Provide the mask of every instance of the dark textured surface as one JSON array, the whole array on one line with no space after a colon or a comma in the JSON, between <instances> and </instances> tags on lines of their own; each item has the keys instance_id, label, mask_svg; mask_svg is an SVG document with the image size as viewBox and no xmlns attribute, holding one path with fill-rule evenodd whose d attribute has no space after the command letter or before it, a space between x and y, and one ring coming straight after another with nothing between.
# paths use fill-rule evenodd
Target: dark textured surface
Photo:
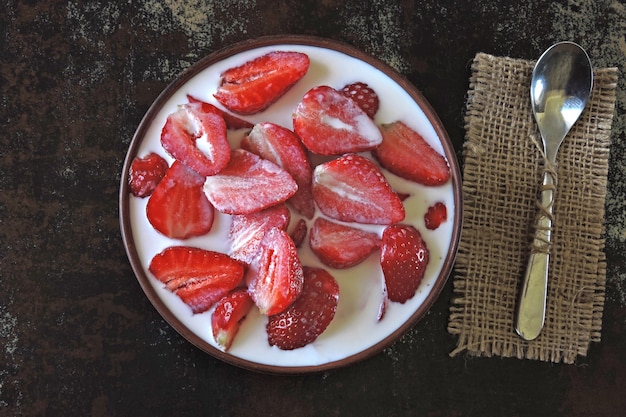
<instances>
[{"instance_id":1,"label":"dark textured surface","mask_svg":"<svg viewBox=\"0 0 626 417\"><path fill-rule=\"evenodd\" d=\"M626 132L626 81L626 4L617 0L509 1L476 0L471 2L356 0L344 1L244 1L154 0L143 2L57 1L7 1L1 6L0 75L0 345L0 415L49 416L186 416L190 415L359 416L619 416L626 407L626 258L623 252L626 239ZM191 346L163 321L140 289L126 257L119 232L117 198L122 162L136 126L156 96L180 71L207 54L238 41L262 35L285 33L316 35L344 41L394 66L421 90L439 114L460 154L463 143L463 113L469 62L478 51L533 60L554 41L573 40L584 45L596 66L618 66L621 71L613 130L606 225L608 268L607 297L602 338L577 365L561 365L512 359L448 357L456 342L446 331L451 293L451 280L428 316L393 346L373 358L344 369L306 376L278 377L253 373L224 364Z\"/></svg>"}]
</instances>

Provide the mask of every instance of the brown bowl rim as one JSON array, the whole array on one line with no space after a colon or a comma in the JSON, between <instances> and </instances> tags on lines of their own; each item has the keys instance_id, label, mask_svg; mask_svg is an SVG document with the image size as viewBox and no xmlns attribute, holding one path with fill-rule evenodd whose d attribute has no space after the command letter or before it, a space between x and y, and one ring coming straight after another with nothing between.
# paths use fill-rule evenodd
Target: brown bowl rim
<instances>
[{"instance_id":1,"label":"brown bowl rim","mask_svg":"<svg viewBox=\"0 0 626 417\"><path fill-rule=\"evenodd\" d=\"M393 68L370 55L346 43L322 37L295 35L278 35L260 37L239 42L205 56L182 72L159 94L142 119L132 139L124 161L120 184L119 211L122 238L128 258L136 278L148 299L166 322L191 344L222 361L241 368L262 373L279 374L302 374L325 371L343 367L368 359L390 346L422 319L440 295L452 271L461 235L463 205L460 169L454 148L446 130L431 105L417 88ZM139 260L134 242L129 215L129 199L128 172L132 161L152 121L165 103L177 90L183 84L208 66L231 56L249 50L273 45L300 45L317 47L333 50L358 59L367 63L378 69L401 86L420 107L435 130L440 140L450 167L455 207L453 218L455 227L442 269L432 288L424 301L407 320L386 338L360 352L338 360L317 365L303 366L282 366L262 364L233 356L209 344L184 325L168 308L154 289Z\"/></svg>"}]
</instances>

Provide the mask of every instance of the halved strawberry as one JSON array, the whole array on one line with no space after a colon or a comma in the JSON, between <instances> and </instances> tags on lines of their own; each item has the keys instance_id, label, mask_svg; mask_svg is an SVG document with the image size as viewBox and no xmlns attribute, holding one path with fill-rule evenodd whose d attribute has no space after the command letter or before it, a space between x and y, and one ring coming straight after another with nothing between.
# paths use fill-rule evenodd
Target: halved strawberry
<instances>
[{"instance_id":1,"label":"halved strawberry","mask_svg":"<svg viewBox=\"0 0 626 417\"><path fill-rule=\"evenodd\" d=\"M234 290L219 301L214 310L211 317L212 333L217 344L225 351L229 349L235 337L239 330L241 322L246 316L254 305L254 303L247 292L246 288L239 288Z\"/></svg>"},{"instance_id":2,"label":"halved strawberry","mask_svg":"<svg viewBox=\"0 0 626 417\"><path fill-rule=\"evenodd\" d=\"M251 266L249 274L246 279L249 293L262 314L271 315L276 314L284 310L298 298L302 289L303 273L296 246L290 237L283 229L273 228L265 233L260 245L258 256Z\"/></svg>"},{"instance_id":3,"label":"halved strawberry","mask_svg":"<svg viewBox=\"0 0 626 417\"><path fill-rule=\"evenodd\" d=\"M204 192L211 203L221 212L229 214L250 214L284 202L297 191L297 184L287 172L273 163L243 149L236 149L231 152L230 162L219 174L207 177L204 186Z\"/></svg>"},{"instance_id":4,"label":"halved strawberry","mask_svg":"<svg viewBox=\"0 0 626 417\"><path fill-rule=\"evenodd\" d=\"M329 217L346 222L354 222L370 224L392 224L403 220L405 216L405 211L402 203L376 165L370 160L362 156L353 154L348 154L334 160L318 165L314 170L312 189L315 201L323 213Z\"/></svg>"},{"instance_id":5,"label":"halved strawberry","mask_svg":"<svg viewBox=\"0 0 626 417\"><path fill-rule=\"evenodd\" d=\"M242 140L241 147L260 156L274 163L288 172L296 182L298 186L298 190L288 201L297 211L308 218L312 218L315 210L311 189L311 182L312 168L305 149L297 136L290 130L274 123L264 122L256 125Z\"/></svg>"},{"instance_id":6,"label":"halved strawberry","mask_svg":"<svg viewBox=\"0 0 626 417\"><path fill-rule=\"evenodd\" d=\"M368 115L360 108L356 102L329 86L318 86L308 91L296 108L293 114L293 124L295 133L299 136L306 148L314 153L322 155L337 155L350 152L357 152L375 149L382 141L382 136L379 128Z\"/></svg>"},{"instance_id":7,"label":"halved strawberry","mask_svg":"<svg viewBox=\"0 0 626 417\"><path fill-rule=\"evenodd\" d=\"M165 174L168 168L168 162L156 153L150 153L143 157L135 157L131 163L129 170L129 186L132 194L142 198L150 195L154 190Z\"/></svg>"},{"instance_id":8,"label":"halved strawberry","mask_svg":"<svg viewBox=\"0 0 626 417\"><path fill-rule=\"evenodd\" d=\"M369 117L373 119L379 108L379 99L377 93L365 83L361 82L357 82L344 86L341 90L342 94L354 100L359 106L362 109L367 113Z\"/></svg>"},{"instance_id":9,"label":"halved strawberry","mask_svg":"<svg viewBox=\"0 0 626 417\"><path fill-rule=\"evenodd\" d=\"M290 212L285 204L280 204L255 213L238 215L233 215L229 233L230 249L229 255L234 258L246 263L250 264L257 254L262 238L268 230L274 227L285 230L290 222Z\"/></svg>"},{"instance_id":10,"label":"halved strawberry","mask_svg":"<svg viewBox=\"0 0 626 417\"><path fill-rule=\"evenodd\" d=\"M435 186L447 182L450 177L450 171L446 159L428 144L422 136L400 121L381 125L381 130L384 138L382 144L374 150L373 154L384 168L397 175L424 185Z\"/></svg>"},{"instance_id":11,"label":"halved strawberry","mask_svg":"<svg viewBox=\"0 0 626 417\"><path fill-rule=\"evenodd\" d=\"M202 190L205 178L178 161L174 161L167 171L164 177L159 183L150 197L146 207L146 216L151 225L159 232L172 239L184 239L194 236L199 236L207 233L211 230L214 218L214 209Z\"/></svg>"},{"instance_id":12,"label":"halved strawberry","mask_svg":"<svg viewBox=\"0 0 626 417\"><path fill-rule=\"evenodd\" d=\"M283 95L298 81L305 75L311 62L305 53L286 51L274 51L247 62L240 66L229 69L221 74L221 84L214 96L222 105L231 111L240 114L251 114L259 112L265 109Z\"/></svg>"},{"instance_id":13,"label":"halved strawberry","mask_svg":"<svg viewBox=\"0 0 626 417\"><path fill-rule=\"evenodd\" d=\"M438 228L447 218L447 209L444 203L438 202L433 205L429 207L424 217L425 225L429 230L434 230Z\"/></svg>"},{"instance_id":14,"label":"halved strawberry","mask_svg":"<svg viewBox=\"0 0 626 417\"><path fill-rule=\"evenodd\" d=\"M203 176L213 175L222 170L228 162L230 157L230 146L227 140L226 125L221 111L214 106L194 99L190 102L182 105L176 111L169 115L161 133L161 143L164 149L173 157Z\"/></svg>"},{"instance_id":15,"label":"halved strawberry","mask_svg":"<svg viewBox=\"0 0 626 417\"><path fill-rule=\"evenodd\" d=\"M254 125L254 124L238 117L226 111L218 109L221 113L221 114L224 119L226 126L227 130L251 129ZM189 102L202 102L201 100L197 99L190 95L187 95Z\"/></svg>"},{"instance_id":16,"label":"halved strawberry","mask_svg":"<svg viewBox=\"0 0 626 417\"><path fill-rule=\"evenodd\" d=\"M218 301L232 290L241 282L244 272L244 266L239 262L222 253L186 246L174 246L167 248L153 257L149 266L149 270L157 280L164 283L168 289L180 297L184 302L190 306L194 314L200 313L209 309Z\"/></svg>"},{"instance_id":17,"label":"halved strawberry","mask_svg":"<svg viewBox=\"0 0 626 417\"><path fill-rule=\"evenodd\" d=\"M339 298L339 287L333 276L325 270L320 268L304 267L304 283L302 291L299 297L291 306L281 313L269 317L266 327L267 331L269 344L284 350L293 350L304 346L315 341L327 328L335 316Z\"/></svg>"},{"instance_id":18,"label":"halved strawberry","mask_svg":"<svg viewBox=\"0 0 626 417\"><path fill-rule=\"evenodd\" d=\"M352 267L362 262L380 246L380 237L375 233L333 222L320 217L316 219L310 233L309 241L311 249L324 264L334 268L340 269Z\"/></svg>"},{"instance_id":19,"label":"halved strawberry","mask_svg":"<svg viewBox=\"0 0 626 417\"><path fill-rule=\"evenodd\" d=\"M423 278L429 262L429 251L418 230L409 225L397 224L388 227L383 231L381 247L381 266L383 272L389 300L402 303L413 297Z\"/></svg>"}]
</instances>

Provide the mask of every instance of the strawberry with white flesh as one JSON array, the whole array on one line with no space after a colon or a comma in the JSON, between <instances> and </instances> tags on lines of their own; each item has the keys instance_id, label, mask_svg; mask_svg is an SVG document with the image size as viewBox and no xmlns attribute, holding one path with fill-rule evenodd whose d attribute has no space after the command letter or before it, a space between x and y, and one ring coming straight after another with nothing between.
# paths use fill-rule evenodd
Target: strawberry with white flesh
<instances>
[{"instance_id":1,"label":"strawberry with white flesh","mask_svg":"<svg viewBox=\"0 0 626 417\"><path fill-rule=\"evenodd\" d=\"M387 225L402 221L405 217L405 211L402 203L397 194L392 189L382 173L372 161L362 156L353 154L348 154L319 165L314 169L312 190L315 201L322 212L330 218L346 222Z\"/></svg>"},{"instance_id":2,"label":"strawberry with white flesh","mask_svg":"<svg viewBox=\"0 0 626 417\"><path fill-rule=\"evenodd\" d=\"M142 198L151 195L154 190L165 174L169 166L165 159L155 153L150 153L143 157L135 157L131 163L129 170L129 185L131 192L134 196Z\"/></svg>"},{"instance_id":3,"label":"strawberry with white flesh","mask_svg":"<svg viewBox=\"0 0 626 417\"><path fill-rule=\"evenodd\" d=\"M380 130L367 113L362 110L356 102L329 86L318 86L308 91L293 112L293 125L295 133L299 136L305 147L315 154L326 155L338 155L346 153L371 150L380 145L383 139Z\"/></svg>"},{"instance_id":4,"label":"strawberry with white flesh","mask_svg":"<svg viewBox=\"0 0 626 417\"><path fill-rule=\"evenodd\" d=\"M370 118L374 118L379 108L379 99L377 94L373 89L363 82L354 82L356 83L348 84L341 89L341 93L355 101L359 106L362 109L367 113Z\"/></svg>"},{"instance_id":5,"label":"strawberry with white flesh","mask_svg":"<svg viewBox=\"0 0 626 417\"><path fill-rule=\"evenodd\" d=\"M295 244L284 230L277 228L271 228L264 236L261 242L258 254L250 268L246 278L249 294L259 309L261 313L269 316L283 311L297 299L301 292L303 281L303 271Z\"/></svg>"},{"instance_id":6,"label":"strawberry with white flesh","mask_svg":"<svg viewBox=\"0 0 626 417\"><path fill-rule=\"evenodd\" d=\"M383 167L396 175L423 185L436 186L446 183L450 177L450 170L446 159L427 143L425 139L418 133L401 121L381 125L380 129L383 135L383 142L372 153Z\"/></svg>"},{"instance_id":7,"label":"strawberry with white flesh","mask_svg":"<svg viewBox=\"0 0 626 417\"><path fill-rule=\"evenodd\" d=\"M172 239L185 239L206 234L211 230L214 219L214 208L204 194L203 189L205 178L178 161L174 161L167 171L164 177L159 183L150 197L146 207L146 215L149 222L158 232Z\"/></svg>"},{"instance_id":8,"label":"strawberry with white flesh","mask_svg":"<svg viewBox=\"0 0 626 417\"><path fill-rule=\"evenodd\" d=\"M244 273L244 266L239 262L222 253L186 246L174 246L167 248L153 257L149 266L149 270L157 280L165 284L166 288L180 297L191 309L194 315L206 311L241 283Z\"/></svg>"},{"instance_id":9,"label":"strawberry with white flesh","mask_svg":"<svg viewBox=\"0 0 626 417\"><path fill-rule=\"evenodd\" d=\"M388 299L395 302L404 303L414 296L425 274L429 261L429 251L419 231L410 225L396 224L386 228L382 233L381 254L380 261L387 290Z\"/></svg>"},{"instance_id":10,"label":"strawberry with white flesh","mask_svg":"<svg viewBox=\"0 0 626 417\"><path fill-rule=\"evenodd\" d=\"M285 231L290 221L290 212L285 204L280 204L255 213L238 215L233 215L229 233L230 250L228 255L247 264L251 263L257 254L262 238L269 229L276 227Z\"/></svg>"},{"instance_id":11,"label":"strawberry with white flesh","mask_svg":"<svg viewBox=\"0 0 626 417\"><path fill-rule=\"evenodd\" d=\"M245 115L253 114L264 110L281 97L297 82L307 73L310 63L309 57L304 53L288 51L274 51L247 62L240 66L228 69L221 76L221 83L214 96L222 105L232 112Z\"/></svg>"},{"instance_id":12,"label":"strawberry with white flesh","mask_svg":"<svg viewBox=\"0 0 626 417\"><path fill-rule=\"evenodd\" d=\"M333 222L323 218L319 217L315 221L311 230L309 241L311 249L324 264L333 268L340 269L350 268L362 262L380 247L380 237L375 233Z\"/></svg>"},{"instance_id":13,"label":"strawberry with white flesh","mask_svg":"<svg viewBox=\"0 0 626 417\"><path fill-rule=\"evenodd\" d=\"M291 130L273 123L266 122L257 124L242 140L240 147L274 163L288 172L298 184L298 190L288 201L298 212L309 219L313 217L315 210L311 189L312 168L305 149L297 136Z\"/></svg>"},{"instance_id":14,"label":"strawberry with white flesh","mask_svg":"<svg viewBox=\"0 0 626 417\"><path fill-rule=\"evenodd\" d=\"M227 130L251 129L254 125L254 124L236 116L228 112L221 109L218 109L224 119ZM190 95L187 95L189 102L203 102Z\"/></svg>"},{"instance_id":15,"label":"strawberry with white flesh","mask_svg":"<svg viewBox=\"0 0 626 417\"><path fill-rule=\"evenodd\" d=\"M219 174L207 177L204 186L204 191L207 197L218 211L228 214L250 214L284 202L289 198L294 195L298 187L290 174L275 164L243 149L236 149L232 151L229 163Z\"/></svg>"},{"instance_id":16,"label":"strawberry with white flesh","mask_svg":"<svg viewBox=\"0 0 626 417\"><path fill-rule=\"evenodd\" d=\"M270 316L266 326L269 344L283 350L291 350L303 347L315 341L328 327L335 315L339 298L339 287L333 276L325 270L320 268L304 267L304 282L302 292L296 301L287 309L279 314Z\"/></svg>"},{"instance_id":17,"label":"strawberry with white flesh","mask_svg":"<svg viewBox=\"0 0 626 417\"><path fill-rule=\"evenodd\" d=\"M207 176L216 174L226 166L230 157L230 146L228 142L226 125L221 111L211 104L194 99L190 102L182 105L176 111L169 115L161 133L161 143L163 147L170 155L201 175Z\"/></svg>"},{"instance_id":18,"label":"strawberry with white flesh","mask_svg":"<svg viewBox=\"0 0 626 417\"><path fill-rule=\"evenodd\" d=\"M212 314L211 319L212 333L215 341L222 350L227 351L231 346L239 330L241 323L253 307L254 303L247 292L246 288L237 288L220 300L217 304Z\"/></svg>"}]
</instances>

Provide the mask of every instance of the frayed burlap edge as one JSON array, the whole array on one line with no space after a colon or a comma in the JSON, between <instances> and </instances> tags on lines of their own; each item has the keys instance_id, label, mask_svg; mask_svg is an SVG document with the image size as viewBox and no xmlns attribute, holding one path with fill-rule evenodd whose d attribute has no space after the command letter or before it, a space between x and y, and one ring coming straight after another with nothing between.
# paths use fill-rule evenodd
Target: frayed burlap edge
<instances>
[{"instance_id":1,"label":"frayed burlap edge","mask_svg":"<svg viewBox=\"0 0 626 417\"><path fill-rule=\"evenodd\" d=\"M464 227L455 266L454 289L448 328L449 334L458 335L457 347L450 354L454 356L462 352L478 356L514 357L573 364L578 356L586 356L590 342L600 342L605 291L606 265L604 250L604 203L606 192L611 126L615 105L615 91L618 72L616 68L595 69L594 87L587 107L561 147L557 161L559 180L554 207L555 220L545 327L535 341L524 341L514 332L514 317L519 285L530 249L531 228L536 212L538 189L543 172L540 137L530 109L529 85L533 62L478 53L473 60L466 111L466 140L463 152Z\"/></svg>"}]
</instances>

